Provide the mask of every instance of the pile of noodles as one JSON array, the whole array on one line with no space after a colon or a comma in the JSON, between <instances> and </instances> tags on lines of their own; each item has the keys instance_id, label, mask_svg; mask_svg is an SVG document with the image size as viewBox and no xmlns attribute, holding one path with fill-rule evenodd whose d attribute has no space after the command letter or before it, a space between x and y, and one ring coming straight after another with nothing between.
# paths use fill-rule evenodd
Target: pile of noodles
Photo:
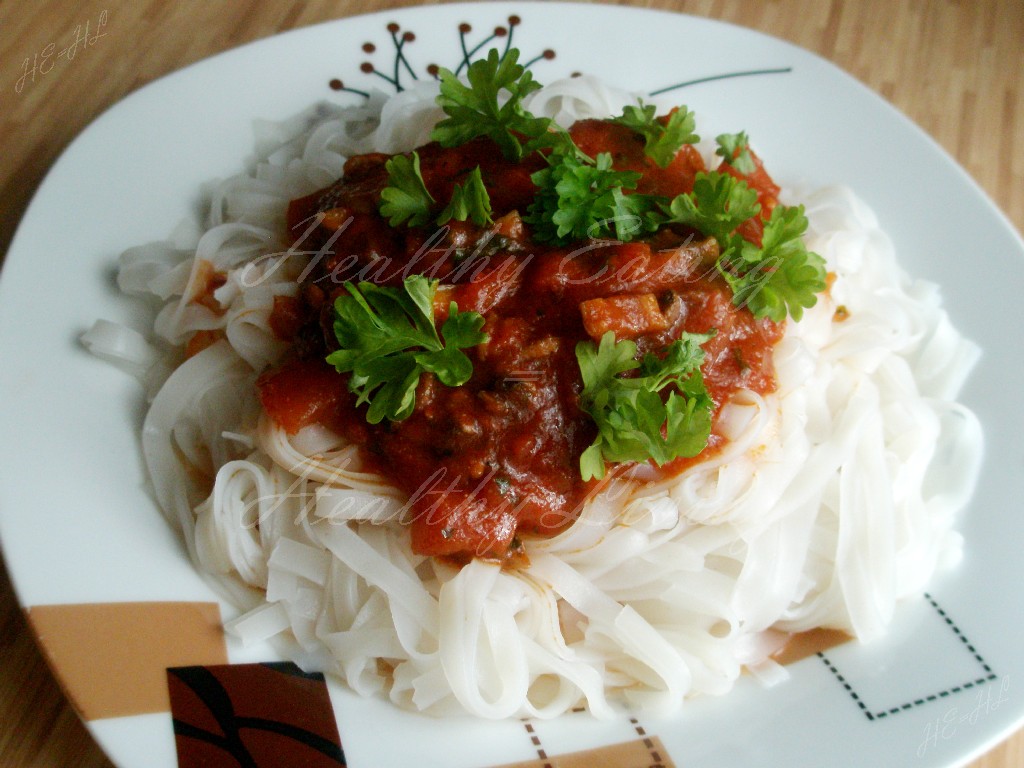
<instances>
[{"instance_id":1,"label":"pile of noodles","mask_svg":"<svg viewBox=\"0 0 1024 768\"><path fill-rule=\"evenodd\" d=\"M118 282L124 291L151 300L155 316L151 338L102 320L84 338L89 347L139 374L152 397L142 440L155 497L183 535L192 558L240 611L227 628L246 642L272 639L302 664L338 675L362 695L383 694L403 707L435 713L465 711L483 717L554 716L581 705L600 717L627 707L663 714L677 710L688 696L728 692L745 668L769 682L786 675L770 658L791 633L829 626L866 640L884 633L899 599L919 593L936 569L958 558L961 541L951 526L975 483L981 449L979 424L954 398L978 352L949 325L936 286L907 278L871 212L846 189L828 188L801 195L810 221L808 246L823 256L836 281L799 323L790 322L774 356L779 388L767 397L743 391L724 407L722 424L731 441L723 452L669 480L617 479L589 505L571 528L551 539L526 541L530 565L520 571L477 560L460 569L412 553L404 522L406 498L383 478L360 467L359 449L319 426L288 436L261 414L254 390L255 377L287 350L267 325L275 296L292 296L309 257L284 239L287 201L335 181L350 154L405 151L426 142L439 113L432 84L388 98L378 94L357 108L319 107L286 123L257 124L257 147L247 172L210 186L208 215L200 227L184 226L167 241L131 249L123 255ZM551 85L534 95L527 108L567 124L579 118L616 114L634 98L581 77ZM198 331L221 331L224 339L185 360L183 345ZM211 268L228 278L214 293L220 312L192 300L206 289Z\"/></svg>"}]
</instances>

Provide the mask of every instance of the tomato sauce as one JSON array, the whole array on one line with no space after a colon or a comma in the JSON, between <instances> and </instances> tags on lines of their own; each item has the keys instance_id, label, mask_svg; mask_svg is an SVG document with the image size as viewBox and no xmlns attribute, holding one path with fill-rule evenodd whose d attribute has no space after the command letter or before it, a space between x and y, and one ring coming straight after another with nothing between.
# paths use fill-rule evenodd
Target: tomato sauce
<instances>
[{"instance_id":1,"label":"tomato sauce","mask_svg":"<svg viewBox=\"0 0 1024 768\"><path fill-rule=\"evenodd\" d=\"M775 385L771 354L783 327L732 305L732 293L713 268L719 251L714 240L684 229L663 231L641 242L591 241L567 248L534 243L521 219L536 192L529 175L544 165L536 154L517 164L505 159L490 140L481 138L451 150L432 143L418 150L424 182L435 200L447 201L453 187L478 165L490 195L495 226L483 228L455 220L442 228L392 228L377 211L388 155L365 155L348 160L343 178L332 186L290 204L287 221L297 245L313 255L297 300L276 305L271 327L294 346L285 363L261 376L258 389L264 410L290 434L312 423L325 424L361 446L367 462L410 495L412 547L416 552L461 561L480 556L516 562L523 536L550 536L572 523L599 482L581 480L579 457L596 437L596 427L578 403L582 384L575 352L576 344L610 330L636 341L640 352L657 351L685 332L715 334L706 344L702 373L718 409L741 387L769 393ZM323 361L334 347L332 307L346 280L398 285L414 272L441 280L434 311L439 326L450 303L483 314L488 341L466 351L473 363L473 376L464 386L448 388L429 373L421 376L414 413L405 421L369 424L347 389L348 379ZM611 152L615 169L642 171L638 192L671 196L689 191L704 161L686 145L667 168L661 169L645 156L643 139L626 127L589 119L576 124L569 132L585 153ZM718 448L724 439L714 433L702 456ZM663 471L677 471L690 461L667 464Z\"/></svg>"}]
</instances>

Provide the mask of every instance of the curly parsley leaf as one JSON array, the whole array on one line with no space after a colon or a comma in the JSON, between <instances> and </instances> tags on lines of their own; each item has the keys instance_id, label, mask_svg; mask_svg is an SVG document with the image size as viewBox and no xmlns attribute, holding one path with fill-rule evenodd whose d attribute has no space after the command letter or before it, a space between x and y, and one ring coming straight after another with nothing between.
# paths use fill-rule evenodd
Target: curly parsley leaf
<instances>
[{"instance_id":1,"label":"curly parsley leaf","mask_svg":"<svg viewBox=\"0 0 1024 768\"><path fill-rule=\"evenodd\" d=\"M733 231L745 221L761 212L757 194L747 183L728 174L712 171L707 173L701 172L696 175L693 192L676 196L668 207L669 222L691 226L716 239L723 250L731 244Z\"/></svg>"},{"instance_id":2,"label":"curly parsley leaf","mask_svg":"<svg viewBox=\"0 0 1024 768\"><path fill-rule=\"evenodd\" d=\"M700 345L711 336L688 334L670 344L663 358L647 353L641 362L636 360L636 343L630 340L617 341L610 330L601 339L599 346L590 341L580 342L575 349L584 385L580 398L581 408L591 416L598 428L598 436L580 457L580 469L583 480L604 477L607 462L637 462L651 460L660 465L680 456L694 456L706 446L710 432L713 403L704 385L700 370L705 355ZM664 399L662 393L666 388L671 390ZM635 371L635 376L622 376Z\"/></svg>"},{"instance_id":3,"label":"curly parsley leaf","mask_svg":"<svg viewBox=\"0 0 1024 768\"><path fill-rule=\"evenodd\" d=\"M613 227L615 239L626 242L643 235L655 232L665 221L660 207L665 198L641 194L625 194L621 188L613 189L613 210L610 219L605 220L605 230L610 223Z\"/></svg>"},{"instance_id":4,"label":"curly parsley leaf","mask_svg":"<svg viewBox=\"0 0 1024 768\"><path fill-rule=\"evenodd\" d=\"M470 64L467 71L468 87L450 70L442 68L438 72L441 84L437 103L448 116L434 127L431 138L446 147L459 146L479 136L488 136L497 143L506 158L519 160L528 149L520 139L541 140L551 127L551 120L534 116L523 108L521 99L541 87L532 77L531 72L517 63L519 52L513 47L503 57L496 48L490 50L486 59L480 59ZM507 95L502 104L502 92Z\"/></svg>"},{"instance_id":5,"label":"curly parsley leaf","mask_svg":"<svg viewBox=\"0 0 1024 768\"><path fill-rule=\"evenodd\" d=\"M438 333L434 320L433 301L438 282L418 274L405 279L402 288L385 287L366 282L345 284L346 291L334 301L334 334L340 347L325 358L340 373L350 373L349 390L357 395L357 405L368 403L367 420L375 425L385 419L401 422L414 411L416 390L423 372L432 372L446 386L460 386L472 376L472 361L461 350L486 341L487 337L482 331L484 318L476 312L460 312L454 301L450 304L448 317Z\"/></svg>"},{"instance_id":6,"label":"curly parsley leaf","mask_svg":"<svg viewBox=\"0 0 1024 768\"><path fill-rule=\"evenodd\" d=\"M734 305L748 307L756 317L767 317L776 322L782 321L788 313L796 321L800 321L804 309L816 304L816 295L827 287L825 263L821 256L808 250L802 239L809 225L802 206L776 206L765 224L761 249L735 235L731 247L718 259L717 267L732 289Z\"/></svg>"},{"instance_id":7,"label":"curly parsley leaf","mask_svg":"<svg viewBox=\"0 0 1024 768\"><path fill-rule=\"evenodd\" d=\"M448 204L435 219L431 212L435 201L426 186L421 172L419 155L412 151L411 156L395 155L385 165L388 175L387 185L381 192L379 211L393 227L403 224L410 226L424 226L434 221L440 225L453 219L462 221L471 220L478 226L486 226L492 224L490 199L483 182L479 165L470 173L463 184L456 184Z\"/></svg>"},{"instance_id":8,"label":"curly parsley leaf","mask_svg":"<svg viewBox=\"0 0 1024 768\"><path fill-rule=\"evenodd\" d=\"M482 227L493 224L491 205L489 195L483 182L480 167L476 166L468 176L463 184L456 184L449 202L436 219L437 224L441 225L453 219L461 221L471 220L475 224Z\"/></svg>"},{"instance_id":9,"label":"curly parsley leaf","mask_svg":"<svg viewBox=\"0 0 1024 768\"><path fill-rule=\"evenodd\" d=\"M420 169L419 155L415 151L410 155L395 155L386 162L387 185L381 192L379 208L381 215L388 219L390 226L395 227L404 223L410 226L424 226L431 221L431 205L435 202L426 187Z\"/></svg>"},{"instance_id":10,"label":"curly parsley leaf","mask_svg":"<svg viewBox=\"0 0 1024 768\"><path fill-rule=\"evenodd\" d=\"M748 138L746 132L740 132L735 134L722 134L716 137L717 145L716 154L720 156L737 171L743 174L751 174L757 169L750 151Z\"/></svg>"},{"instance_id":11,"label":"curly parsley leaf","mask_svg":"<svg viewBox=\"0 0 1024 768\"><path fill-rule=\"evenodd\" d=\"M600 153L592 163L576 152L556 152L548 154L548 166L532 174L531 178L538 191L523 220L531 227L534 239L544 243L562 245L588 238L614 237L620 240L629 240L640 232L653 232L661 219L657 198L643 195L627 195L623 190L634 189L641 175L638 171L614 171L610 153Z\"/></svg>"},{"instance_id":12,"label":"curly parsley leaf","mask_svg":"<svg viewBox=\"0 0 1024 768\"><path fill-rule=\"evenodd\" d=\"M645 154L661 167L665 168L670 164L683 145L699 142L699 137L695 132L695 115L684 107L673 110L665 121L656 118L656 106L641 103L637 105L626 105L621 116L614 118L613 122L626 126L645 137Z\"/></svg>"}]
</instances>

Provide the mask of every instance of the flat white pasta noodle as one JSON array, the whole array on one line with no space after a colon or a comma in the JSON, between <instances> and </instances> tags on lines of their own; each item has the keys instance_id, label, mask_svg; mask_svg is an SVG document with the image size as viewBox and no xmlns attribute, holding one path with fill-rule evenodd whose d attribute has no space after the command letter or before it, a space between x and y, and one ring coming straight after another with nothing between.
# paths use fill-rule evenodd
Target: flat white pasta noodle
<instances>
[{"instance_id":1,"label":"flat white pasta noodle","mask_svg":"<svg viewBox=\"0 0 1024 768\"><path fill-rule=\"evenodd\" d=\"M836 572L848 608L851 628L857 637L868 640L880 635L891 618L894 602L893 505L888 489L889 478L883 463L884 445L881 436L881 424L876 407L866 410L860 422L853 453L840 469L840 505L839 536L836 555Z\"/></svg>"},{"instance_id":2,"label":"flat white pasta noodle","mask_svg":"<svg viewBox=\"0 0 1024 768\"><path fill-rule=\"evenodd\" d=\"M771 628L788 606L798 586L803 570L811 528L814 522L814 509L810 504L802 507L779 519L746 543L742 564L731 606L742 619L743 632L761 632Z\"/></svg>"},{"instance_id":3,"label":"flat white pasta noodle","mask_svg":"<svg viewBox=\"0 0 1024 768\"><path fill-rule=\"evenodd\" d=\"M436 104L437 82L423 82L393 97L375 92L358 107L318 106L281 123L259 122L255 128L256 148L245 172L209 186L203 226L182 225L168 241L130 249L121 259L119 286L155 307L152 338L100 322L85 343L160 383L143 427L143 450L158 503L182 533L195 562L243 613L226 626L244 642L280 640L297 660L338 675L362 695L384 695L400 706L435 714L466 712L482 717L553 717L580 705L605 718L628 706L668 715L694 695L726 693L746 668L770 684L786 676L770 658L791 633L826 626L866 639L882 634L899 601L920 593L935 570L958 558L961 544L953 526L977 479L983 439L976 418L953 400L978 352L949 322L936 286L906 276L871 210L848 189L784 190L783 199L805 203L809 219L808 246L823 256L835 280L799 323L790 321L773 353L778 388L767 396L741 390L723 407L719 427L730 440L720 452L668 479L641 465L613 480L583 507L576 522L552 538L525 541L529 567L508 570L477 559L458 569L410 551L407 495L365 464L357 446L319 425L289 435L262 413L253 391L256 376L286 353L269 322L276 298L294 296L311 256L282 241L287 201L334 182L353 153L408 151L425 142L442 114ZM562 124L619 113L635 96L585 76L553 83L529 96L525 106ZM200 333L216 341L186 358L182 346Z\"/></svg>"},{"instance_id":4,"label":"flat white pasta noodle","mask_svg":"<svg viewBox=\"0 0 1024 768\"><path fill-rule=\"evenodd\" d=\"M175 294L181 295L185 290L191 269L195 246L187 250L178 249L171 243L156 242L130 249L124 252L119 259L118 286L125 293L152 299L156 303L166 300Z\"/></svg>"},{"instance_id":5,"label":"flat white pasta noodle","mask_svg":"<svg viewBox=\"0 0 1024 768\"><path fill-rule=\"evenodd\" d=\"M302 438L302 433L289 437L284 430L267 418L261 417L257 433L260 447L280 466L291 473L319 482L365 492L404 500L405 496L399 490L388 484L381 475L363 470L362 461L355 446L346 443L335 435L331 447L306 454L295 447L294 442Z\"/></svg>"},{"instance_id":6,"label":"flat white pasta noodle","mask_svg":"<svg viewBox=\"0 0 1024 768\"><path fill-rule=\"evenodd\" d=\"M80 337L82 342L91 353L107 360L121 367L133 375L143 377L148 369L155 364L159 353L138 331L118 323L100 319L95 321L92 327Z\"/></svg>"},{"instance_id":7,"label":"flat white pasta noodle","mask_svg":"<svg viewBox=\"0 0 1024 768\"><path fill-rule=\"evenodd\" d=\"M513 716L520 710L528 688L528 675L523 651L508 604L503 605L490 594L502 579L501 568L497 564L474 560L463 568L442 587L439 603L441 619L439 640L441 665L455 697L467 710L484 717L498 719Z\"/></svg>"},{"instance_id":8,"label":"flat white pasta noodle","mask_svg":"<svg viewBox=\"0 0 1024 768\"><path fill-rule=\"evenodd\" d=\"M626 105L634 105L638 103L638 95L619 89L612 88L596 77L585 75L577 77L555 81L524 99L524 108L536 115L551 118L560 125L567 127L579 120L604 117L620 114Z\"/></svg>"},{"instance_id":9,"label":"flat white pasta noodle","mask_svg":"<svg viewBox=\"0 0 1024 768\"><path fill-rule=\"evenodd\" d=\"M433 82L419 82L382 103L378 129L375 131L373 143L374 151L389 153L408 151L429 142L431 129L444 115L434 101L439 92L439 83Z\"/></svg>"},{"instance_id":10,"label":"flat white pasta noodle","mask_svg":"<svg viewBox=\"0 0 1024 768\"><path fill-rule=\"evenodd\" d=\"M193 508L200 500L193 476L196 471L213 472L214 466L202 466L200 446L218 445L219 426L226 427L241 420L240 404L246 402L255 378L253 374L225 343L216 343L179 366L163 386L151 405L143 424L142 449L158 502L167 515L182 528L190 553L195 557ZM226 445L207 457L218 467L233 458L231 446ZM195 458L190 467L183 465L182 456ZM219 414L216 418L203 418L213 413Z\"/></svg>"},{"instance_id":11,"label":"flat white pasta noodle","mask_svg":"<svg viewBox=\"0 0 1024 768\"><path fill-rule=\"evenodd\" d=\"M330 552L347 564L371 585L387 594L389 599L399 604L413 615L425 632L437 637L439 622L435 599L418 583L382 553L370 546L346 524L325 526L321 532L322 542Z\"/></svg>"}]
</instances>

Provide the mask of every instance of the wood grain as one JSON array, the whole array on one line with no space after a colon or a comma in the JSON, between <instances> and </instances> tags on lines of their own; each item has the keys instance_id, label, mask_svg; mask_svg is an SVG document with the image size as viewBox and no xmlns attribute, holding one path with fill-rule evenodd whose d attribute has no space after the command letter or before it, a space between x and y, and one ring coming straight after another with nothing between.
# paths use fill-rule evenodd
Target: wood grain
<instances>
[{"instance_id":1,"label":"wood grain","mask_svg":"<svg viewBox=\"0 0 1024 768\"><path fill-rule=\"evenodd\" d=\"M907 0L898 4L882 0L839 0L811 3L800 0L652 0L624 3L712 17L763 31L811 50L835 62L899 108L941 144L978 182L1020 232L1024 227L1024 4L1018 0ZM92 120L120 98L156 78L215 53L278 32L356 13L408 5L390 0L285 2L200 2L196 0L105 0L13 2L0 1L0 147L0 252L5 254L17 222L46 172L63 149ZM90 768L109 765L65 702L29 634L5 573L0 570L0 764L9 768L61 766ZM970 768L998 768L1024 765L1024 733L1020 733L972 764ZM79 47L73 60L52 60L44 74L38 60L52 43L57 51L73 42L87 21L94 36L103 18L102 37Z\"/></svg>"}]
</instances>

